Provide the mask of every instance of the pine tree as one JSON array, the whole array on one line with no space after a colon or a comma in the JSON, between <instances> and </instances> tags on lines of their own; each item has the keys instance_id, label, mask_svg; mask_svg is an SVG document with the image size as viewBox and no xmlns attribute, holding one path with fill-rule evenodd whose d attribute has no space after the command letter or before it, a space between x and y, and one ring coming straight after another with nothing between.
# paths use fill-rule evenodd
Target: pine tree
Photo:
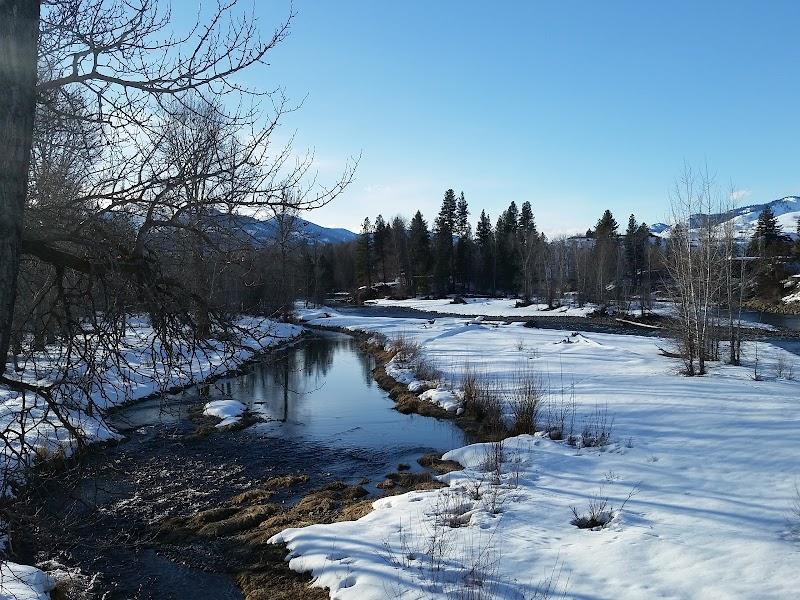
<instances>
[{"instance_id":1,"label":"pine tree","mask_svg":"<svg viewBox=\"0 0 800 600\"><path fill-rule=\"evenodd\" d=\"M628 273L631 283L634 288L637 286L639 265L639 254L637 241L637 234L639 227L634 214L630 214L628 225L624 238L624 245L626 262L628 269Z\"/></svg>"},{"instance_id":2,"label":"pine tree","mask_svg":"<svg viewBox=\"0 0 800 600\"><path fill-rule=\"evenodd\" d=\"M610 210L606 209L601 218L599 219L595 228L595 234L598 238L603 236L610 237L616 235L618 228L618 224Z\"/></svg>"},{"instance_id":3,"label":"pine tree","mask_svg":"<svg viewBox=\"0 0 800 600\"><path fill-rule=\"evenodd\" d=\"M495 280L495 244L493 228L490 217L482 210L476 229L476 239L481 262L480 281L481 288L485 291L490 289L493 295L496 291Z\"/></svg>"},{"instance_id":4,"label":"pine tree","mask_svg":"<svg viewBox=\"0 0 800 600\"><path fill-rule=\"evenodd\" d=\"M466 234L469 227L469 211L467 202L463 191L462 191L458 200L456 209L455 226L455 231L457 235L462 236Z\"/></svg>"},{"instance_id":5,"label":"pine tree","mask_svg":"<svg viewBox=\"0 0 800 600\"><path fill-rule=\"evenodd\" d=\"M530 202L526 201L522 206L519 219L519 228L525 232L536 235L537 231L535 221Z\"/></svg>"},{"instance_id":6,"label":"pine tree","mask_svg":"<svg viewBox=\"0 0 800 600\"><path fill-rule=\"evenodd\" d=\"M367 216L362 225L362 229L357 242L357 268L359 276L362 281L366 281L367 287L372 287L372 275L374 267L373 245L372 234L372 226L369 218Z\"/></svg>"},{"instance_id":7,"label":"pine tree","mask_svg":"<svg viewBox=\"0 0 800 600\"><path fill-rule=\"evenodd\" d=\"M517 264L519 265L519 271L516 275L519 286L526 301L533 296L537 271L537 264L540 248L546 247L540 241L536 228L535 221L530 202L524 201L520 212L515 244Z\"/></svg>"},{"instance_id":8,"label":"pine tree","mask_svg":"<svg viewBox=\"0 0 800 600\"><path fill-rule=\"evenodd\" d=\"M409 260L408 237L407 225L405 220L401 215L397 215L392 219L391 228L391 239L394 261L395 271L407 289L410 289L412 272Z\"/></svg>"},{"instance_id":9,"label":"pine tree","mask_svg":"<svg viewBox=\"0 0 800 600\"><path fill-rule=\"evenodd\" d=\"M471 283L473 244L471 227L468 219L469 213L468 205L462 190L457 204L455 224L455 231L458 236L458 240L456 244L454 262L455 276L463 290L469 290Z\"/></svg>"},{"instance_id":10,"label":"pine tree","mask_svg":"<svg viewBox=\"0 0 800 600\"><path fill-rule=\"evenodd\" d=\"M427 290L427 277L429 272L430 260L430 235L427 224L421 212L418 210L412 219L409 229L409 261L412 272L411 277L413 294Z\"/></svg>"},{"instance_id":11,"label":"pine tree","mask_svg":"<svg viewBox=\"0 0 800 600\"><path fill-rule=\"evenodd\" d=\"M387 269L386 271L387 256L389 249L389 243L391 232L389 228L385 222L383 216L379 214L376 218L375 222L373 238L374 253L378 263L381 267L382 282L387 282Z\"/></svg>"},{"instance_id":12,"label":"pine tree","mask_svg":"<svg viewBox=\"0 0 800 600\"><path fill-rule=\"evenodd\" d=\"M435 223L435 251L434 278L437 292L442 293L452 289L453 282L454 260L453 237L455 230L456 223L457 203L455 193L452 189L448 189L445 193L441 208Z\"/></svg>"},{"instance_id":13,"label":"pine tree","mask_svg":"<svg viewBox=\"0 0 800 600\"><path fill-rule=\"evenodd\" d=\"M611 284L614 284L618 300L620 300L620 274L618 255L618 243L617 236L618 224L610 210L605 210L595 227L594 236L596 240L592 253L595 270L597 289L597 298L600 302L604 302Z\"/></svg>"},{"instance_id":14,"label":"pine tree","mask_svg":"<svg viewBox=\"0 0 800 600\"><path fill-rule=\"evenodd\" d=\"M782 228L778 220L771 207L767 206L760 213L753 236L748 247L748 253L752 256L776 256L784 253L787 248L788 239L783 233Z\"/></svg>"}]
</instances>

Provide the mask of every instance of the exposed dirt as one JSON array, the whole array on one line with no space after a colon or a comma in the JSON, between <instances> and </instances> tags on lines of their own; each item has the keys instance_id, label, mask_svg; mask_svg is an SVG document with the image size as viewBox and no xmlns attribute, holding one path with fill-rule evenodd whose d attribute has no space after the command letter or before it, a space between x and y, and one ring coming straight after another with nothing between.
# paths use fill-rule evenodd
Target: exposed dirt
<instances>
[{"instance_id":1,"label":"exposed dirt","mask_svg":"<svg viewBox=\"0 0 800 600\"><path fill-rule=\"evenodd\" d=\"M308 477L295 476L270 479L261 485L235 496L218 508L202 511L192 516L167 519L160 526L159 539L168 544L187 544L203 537L221 545L235 580L247 600L290 600L321 599L329 597L325 590L310 587L310 576L290 571L285 558L287 551L284 546L267 543L272 536L287 528L357 519L371 512L374 500L363 487L334 482L304 496L292 507L268 502L276 489L290 487L306 481ZM413 490L429 490L447 486L431 478L430 473L402 473L390 473L385 480L391 482L385 495L404 493Z\"/></svg>"}]
</instances>

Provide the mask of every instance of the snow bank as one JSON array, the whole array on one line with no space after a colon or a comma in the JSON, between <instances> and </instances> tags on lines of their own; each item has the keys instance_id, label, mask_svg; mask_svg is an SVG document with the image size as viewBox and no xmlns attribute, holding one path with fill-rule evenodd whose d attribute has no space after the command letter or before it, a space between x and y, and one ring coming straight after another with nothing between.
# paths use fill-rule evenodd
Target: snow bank
<instances>
[{"instance_id":1,"label":"snow bank","mask_svg":"<svg viewBox=\"0 0 800 600\"><path fill-rule=\"evenodd\" d=\"M458 381L464 364L499 382L512 382L521 369L535 369L550 392L540 417L546 420L574 403L573 430L578 436L607 410L612 442L603 448L577 448L539 435L507 439L501 452L486 444L471 445L445 454L467 468L441 477L451 488L377 500L374 511L357 521L286 530L272 540L288 544L292 570L313 572L315 585L331 587L331 598L350 600L474 597L516 599L532 597L554 577L569 598L741 598L782 599L795 597L800 558L799 520L791 515L800 473L800 448L796 440L800 424L800 382L784 378L789 364L800 375L800 358L770 344L757 343L760 381L753 380L756 344L746 344L742 367L714 363L706 377L687 378L679 374L679 361L661 356L658 347L668 347L669 341L651 337L528 329L520 325L476 326L456 318L440 318L432 326L424 320L332 316L325 323L405 338L421 344L423 355L443 371L445 380ZM585 515L591 502L606 500L614 519L596 532L574 527L572 508ZM500 455L499 471L491 463Z\"/></svg>"},{"instance_id":2,"label":"snow bank","mask_svg":"<svg viewBox=\"0 0 800 600\"><path fill-rule=\"evenodd\" d=\"M54 588L55 582L52 578L42 571L34 567L0 561L0 598L6 598L10 600L49 600L50 596L49 592Z\"/></svg>"},{"instance_id":3,"label":"snow bank","mask_svg":"<svg viewBox=\"0 0 800 600\"><path fill-rule=\"evenodd\" d=\"M169 364L162 348L154 338L153 332L144 319L131 318L124 340L120 368L111 365L103 375L106 385L92 390L90 399L96 407L107 408L147 396L160 390L187 385L229 371L254 354L298 336L303 332L302 327L254 317L242 317L236 325L253 334L242 338L235 348L222 342L212 341L207 351L194 353L181 349L171 355L178 364ZM69 455L76 446L73 437L58 424L41 397L23 395L0 386L0 428L5 434L7 442L0 456L0 470L6 477L1 484L0 494L10 494L10 482L38 456ZM50 597L47 591L52 587L50 578L38 569L3 561L0 565L0 598L35 599ZM84 439L90 443L119 438L118 434L109 428L98 414L89 415L83 410L70 410L67 415L72 425L82 432ZM31 365L24 365L23 380L32 383L46 384L50 376L56 373L57 364L47 361L59 355L58 348L48 348L36 360L36 369ZM212 406L211 411L220 411L221 426L239 421L233 406L225 408ZM146 349L156 347L156 362ZM6 372L14 373L13 366L9 364Z\"/></svg>"},{"instance_id":4,"label":"snow bank","mask_svg":"<svg viewBox=\"0 0 800 600\"><path fill-rule=\"evenodd\" d=\"M206 416L211 416L220 419L220 422L216 424L217 429L228 426L239 422L243 413L245 412L246 406L241 402L234 400L217 400L205 404L203 414Z\"/></svg>"},{"instance_id":5,"label":"snow bank","mask_svg":"<svg viewBox=\"0 0 800 600\"><path fill-rule=\"evenodd\" d=\"M439 406L448 411L456 411L461 405L461 398L453 391L441 386L435 389L430 389L422 393L419 397L423 400L425 400Z\"/></svg>"},{"instance_id":6,"label":"snow bank","mask_svg":"<svg viewBox=\"0 0 800 600\"><path fill-rule=\"evenodd\" d=\"M517 300L513 299L483 298L466 298L466 304L452 304L450 298L427 300L420 299L394 300L382 299L369 302L381 306L409 308L428 312L474 316L503 317L545 317L549 316L572 317L585 317L598 308L595 304L587 304L582 307L574 306L563 306L550 310L546 304L534 304L521 308L514 308Z\"/></svg>"}]
</instances>

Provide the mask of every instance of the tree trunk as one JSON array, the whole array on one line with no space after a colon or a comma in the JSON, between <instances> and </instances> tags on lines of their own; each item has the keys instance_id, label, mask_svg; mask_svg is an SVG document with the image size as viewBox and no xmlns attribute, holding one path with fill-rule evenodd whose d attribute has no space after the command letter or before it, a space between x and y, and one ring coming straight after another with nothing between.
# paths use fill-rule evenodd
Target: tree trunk
<instances>
[{"instance_id":1,"label":"tree trunk","mask_svg":"<svg viewBox=\"0 0 800 600\"><path fill-rule=\"evenodd\" d=\"M39 14L39 0L0 0L0 91L0 173L0 375L4 375L10 342L18 273L24 209L26 199L35 110L35 95Z\"/></svg>"}]
</instances>

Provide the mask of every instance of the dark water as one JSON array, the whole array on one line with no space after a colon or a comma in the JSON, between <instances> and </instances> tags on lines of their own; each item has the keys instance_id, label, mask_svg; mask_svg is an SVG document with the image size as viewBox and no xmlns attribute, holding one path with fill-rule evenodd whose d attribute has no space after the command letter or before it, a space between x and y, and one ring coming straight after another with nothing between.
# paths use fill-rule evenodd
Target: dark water
<instances>
[{"instance_id":1,"label":"dark water","mask_svg":"<svg viewBox=\"0 0 800 600\"><path fill-rule=\"evenodd\" d=\"M745 322L758 323L762 323L774 326L783 329L795 331L800 331L800 315L788 315L750 311L743 311L742 317Z\"/></svg>"},{"instance_id":2,"label":"dark water","mask_svg":"<svg viewBox=\"0 0 800 600\"><path fill-rule=\"evenodd\" d=\"M424 453L452 449L468 442L452 422L396 413L392 401L372 380L373 358L359 349L353 339L343 334L320 333L272 356L242 373L167 399L147 401L126 408L113 416L112 423L127 436L125 442L92 452L71 469L31 487L26 513L12 526L18 557L28 563L52 559L90 575L99 574L96 593L86 597L113 599L163 599L222 600L242 597L227 574L231 570L222 551L206 540L194 544L168 545L157 542L154 534L163 518L186 515L211 507L269 477L300 472L311 476L309 485L275 501L286 501L335 479L355 483L367 478L370 490L401 462L418 469L415 460ZM219 431L205 437L196 436L197 424L190 418L207 400L238 399L267 421L238 431Z\"/></svg>"}]
</instances>

